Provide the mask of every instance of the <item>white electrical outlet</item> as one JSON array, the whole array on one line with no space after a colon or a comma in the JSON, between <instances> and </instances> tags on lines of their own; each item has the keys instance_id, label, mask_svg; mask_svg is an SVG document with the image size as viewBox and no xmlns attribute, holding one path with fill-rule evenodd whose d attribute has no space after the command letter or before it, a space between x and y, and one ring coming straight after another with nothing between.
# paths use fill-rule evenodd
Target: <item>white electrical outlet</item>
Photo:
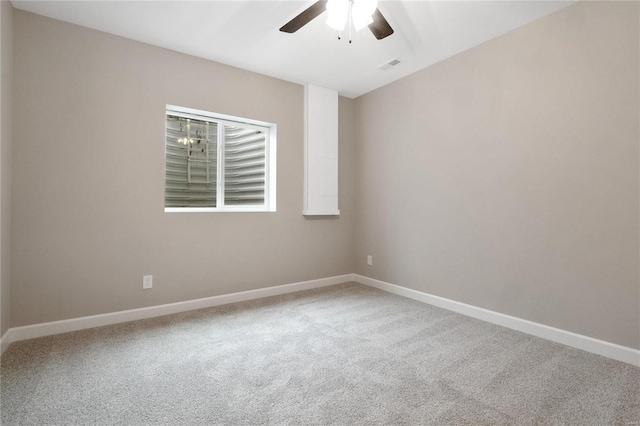
<instances>
[{"instance_id":1,"label":"white electrical outlet","mask_svg":"<svg viewBox=\"0 0 640 426\"><path fill-rule=\"evenodd\" d=\"M144 275L143 278L143 289L151 289L153 286L153 276L151 275Z\"/></svg>"},{"instance_id":2,"label":"white electrical outlet","mask_svg":"<svg viewBox=\"0 0 640 426\"><path fill-rule=\"evenodd\" d=\"M373 260L371 255L367 255L367 265L371 266L373 264Z\"/></svg>"}]
</instances>

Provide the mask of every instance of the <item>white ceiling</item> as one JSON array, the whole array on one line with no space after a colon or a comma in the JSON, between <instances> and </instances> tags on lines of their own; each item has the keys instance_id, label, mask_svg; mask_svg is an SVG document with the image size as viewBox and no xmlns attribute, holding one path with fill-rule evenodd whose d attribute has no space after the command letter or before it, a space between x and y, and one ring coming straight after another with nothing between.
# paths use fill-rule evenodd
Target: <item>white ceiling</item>
<instances>
[{"instance_id":1,"label":"white ceiling","mask_svg":"<svg viewBox=\"0 0 640 426\"><path fill-rule=\"evenodd\" d=\"M354 34L353 44L337 39L337 33L325 24L326 14L320 16L294 34L278 32L279 28L316 1L238 1L11 1L16 8L222 63L301 84L309 83L337 90L341 95L354 98L572 4L575 0L567 1L542 0L534 1L380 1L379 8L395 31L390 37L377 41L367 28ZM401 61L399 65L386 71L375 69L395 57Z\"/></svg>"}]
</instances>

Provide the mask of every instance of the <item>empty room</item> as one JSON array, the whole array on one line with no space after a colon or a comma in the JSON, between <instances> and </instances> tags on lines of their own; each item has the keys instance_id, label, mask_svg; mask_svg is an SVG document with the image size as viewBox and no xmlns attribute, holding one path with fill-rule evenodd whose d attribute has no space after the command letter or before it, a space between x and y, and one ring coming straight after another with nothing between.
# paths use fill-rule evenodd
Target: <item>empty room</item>
<instances>
[{"instance_id":1,"label":"empty room","mask_svg":"<svg viewBox=\"0 0 640 426\"><path fill-rule=\"evenodd\" d=\"M636 1L424 1L326 0L284 1L0 1L0 425L17 425L640 425L640 3Z\"/></svg>"}]
</instances>

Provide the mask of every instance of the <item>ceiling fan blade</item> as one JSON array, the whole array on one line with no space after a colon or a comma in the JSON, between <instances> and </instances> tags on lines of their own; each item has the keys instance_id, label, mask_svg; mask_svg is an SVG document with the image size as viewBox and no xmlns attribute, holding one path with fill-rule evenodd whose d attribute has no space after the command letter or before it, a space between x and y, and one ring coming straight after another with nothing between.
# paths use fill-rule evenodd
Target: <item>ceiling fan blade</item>
<instances>
[{"instance_id":1,"label":"ceiling fan blade","mask_svg":"<svg viewBox=\"0 0 640 426\"><path fill-rule=\"evenodd\" d=\"M368 25L369 29L378 40L384 39L394 33L394 31L389 24L380 11L377 8L372 16L373 22Z\"/></svg>"},{"instance_id":2,"label":"ceiling fan blade","mask_svg":"<svg viewBox=\"0 0 640 426\"><path fill-rule=\"evenodd\" d=\"M301 28L319 15L326 10L326 6L327 0L319 0L294 18L279 29L281 32L292 33L296 32Z\"/></svg>"}]
</instances>

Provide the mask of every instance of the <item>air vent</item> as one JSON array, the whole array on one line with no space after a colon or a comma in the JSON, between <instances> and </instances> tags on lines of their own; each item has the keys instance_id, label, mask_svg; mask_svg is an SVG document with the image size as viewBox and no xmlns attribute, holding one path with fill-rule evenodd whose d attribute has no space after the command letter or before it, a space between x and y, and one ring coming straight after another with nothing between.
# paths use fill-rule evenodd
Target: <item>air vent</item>
<instances>
[{"instance_id":1,"label":"air vent","mask_svg":"<svg viewBox=\"0 0 640 426\"><path fill-rule=\"evenodd\" d=\"M401 61L395 58L377 67L378 70L385 71L396 66L401 63Z\"/></svg>"}]
</instances>

